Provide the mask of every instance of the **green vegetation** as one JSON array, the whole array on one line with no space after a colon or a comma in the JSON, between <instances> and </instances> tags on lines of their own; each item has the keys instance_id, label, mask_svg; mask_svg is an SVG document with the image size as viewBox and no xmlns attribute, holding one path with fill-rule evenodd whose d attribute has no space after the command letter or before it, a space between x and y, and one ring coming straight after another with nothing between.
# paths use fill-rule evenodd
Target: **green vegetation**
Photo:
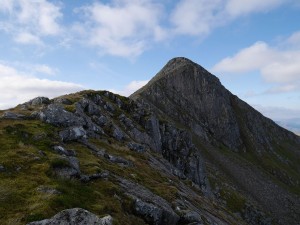
<instances>
[{"instance_id":1,"label":"green vegetation","mask_svg":"<svg viewBox=\"0 0 300 225\"><path fill-rule=\"evenodd\" d=\"M67 111L74 113L76 111L76 107L75 104L71 104L73 105L64 105L64 109Z\"/></svg>"},{"instance_id":2,"label":"green vegetation","mask_svg":"<svg viewBox=\"0 0 300 225\"><path fill-rule=\"evenodd\" d=\"M109 180L97 180L87 183L83 183L77 180L63 180L48 172L55 168L66 167L70 166L68 161L62 158L51 149L53 145L59 144L59 139L57 135L57 128L36 120L24 120L20 121L12 120L0 120L0 164L4 166L6 171L0 173L0 224L21 224L50 217L63 209L75 207L81 207L101 216L109 214L113 216L115 224L144 224L143 220L132 215L132 200L124 194L112 176ZM148 165L147 157L143 154L138 153L131 151L121 143L120 144L110 144L106 141L102 140L91 140L99 149L103 148L109 153L117 156L121 156L134 163L134 167L123 167L112 163L102 157L96 157L93 152L83 145L75 142L68 143L65 147L68 149L74 149L80 162L81 171L85 174L92 174L101 172L106 170L113 174L118 175L144 185L152 191L157 194L168 200L176 199L177 191L176 187L170 184L167 179ZM46 187L50 187L61 193L56 194L39 191L40 186ZM39 153L42 149L43 154Z\"/></svg>"},{"instance_id":3,"label":"green vegetation","mask_svg":"<svg viewBox=\"0 0 300 225\"><path fill-rule=\"evenodd\" d=\"M63 158L55 158L50 161L50 165L51 169L58 168L70 167L70 164L68 160Z\"/></svg>"},{"instance_id":4,"label":"green vegetation","mask_svg":"<svg viewBox=\"0 0 300 225\"><path fill-rule=\"evenodd\" d=\"M237 212L241 212L241 210L245 207L246 199L243 197L238 193L237 192L227 188L227 189L223 187L220 192L222 199L224 199L229 210L234 213Z\"/></svg>"}]
</instances>

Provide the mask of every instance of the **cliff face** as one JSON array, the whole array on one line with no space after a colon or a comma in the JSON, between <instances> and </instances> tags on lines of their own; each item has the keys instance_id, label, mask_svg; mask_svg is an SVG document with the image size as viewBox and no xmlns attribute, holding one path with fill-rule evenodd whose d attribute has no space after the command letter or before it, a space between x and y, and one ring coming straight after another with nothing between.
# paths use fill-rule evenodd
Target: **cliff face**
<instances>
[{"instance_id":1,"label":"cliff face","mask_svg":"<svg viewBox=\"0 0 300 225\"><path fill-rule=\"evenodd\" d=\"M166 65L147 85L130 96L132 99L141 100L149 104L160 113L165 115L191 129L194 133L203 138L209 140L219 146L223 145L235 151L248 151L252 150L259 151L267 151L272 150L275 143L288 140L299 145L300 145L300 138L292 133L280 127L270 120L259 113L246 103L239 99L222 86L218 78L211 74L205 69L186 58L176 58L169 61Z\"/></svg>"},{"instance_id":2,"label":"cliff face","mask_svg":"<svg viewBox=\"0 0 300 225\"><path fill-rule=\"evenodd\" d=\"M172 60L143 88L129 98L124 97L105 91L84 91L52 99L39 97L0 114L0 224L74 224L82 225L88 223L109 225L115 224L196 225L245 225L298 224L300 213L299 193L300 167L299 138L264 117L224 88L217 78L198 65L185 58L177 58Z\"/></svg>"}]
</instances>

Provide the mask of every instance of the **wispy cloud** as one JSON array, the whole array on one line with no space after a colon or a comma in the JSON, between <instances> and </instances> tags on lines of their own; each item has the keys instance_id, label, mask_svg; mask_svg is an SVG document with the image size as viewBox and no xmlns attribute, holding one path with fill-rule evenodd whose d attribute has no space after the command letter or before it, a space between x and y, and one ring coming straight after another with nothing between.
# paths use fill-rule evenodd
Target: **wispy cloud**
<instances>
[{"instance_id":1,"label":"wispy cloud","mask_svg":"<svg viewBox=\"0 0 300 225\"><path fill-rule=\"evenodd\" d=\"M8 108L29 100L35 97L40 96L54 97L58 96L72 92L78 91L83 89L83 86L73 83L59 81L46 79L40 79L34 76L25 73L18 70L13 67L0 63L0 109Z\"/></svg>"}]
</instances>

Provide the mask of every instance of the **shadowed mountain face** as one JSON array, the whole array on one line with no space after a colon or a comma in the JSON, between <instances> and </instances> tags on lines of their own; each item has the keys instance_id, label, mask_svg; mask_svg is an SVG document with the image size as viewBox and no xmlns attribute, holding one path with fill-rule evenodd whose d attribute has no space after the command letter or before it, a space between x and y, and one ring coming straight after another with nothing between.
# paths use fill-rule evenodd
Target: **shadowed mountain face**
<instances>
[{"instance_id":1,"label":"shadowed mountain face","mask_svg":"<svg viewBox=\"0 0 300 225\"><path fill-rule=\"evenodd\" d=\"M147 85L128 98L105 91L84 91L52 99L39 97L9 110L0 111L0 224L22 224L35 225L58 224L83 224L186 225L298 225L300 220L300 139L292 133L280 127L259 113L225 89L217 78L198 65L185 58L175 58L168 63Z\"/></svg>"},{"instance_id":2,"label":"shadowed mountain face","mask_svg":"<svg viewBox=\"0 0 300 225\"><path fill-rule=\"evenodd\" d=\"M148 105L160 116L172 120L175 124L188 130L194 135L194 142L199 144L203 155L207 157L206 161L208 166L215 167L209 176L214 177L213 173L220 170L224 171L233 182L249 197L254 198L262 207L276 218L287 223L295 223L300 218L299 209L294 211L295 205L299 206L300 138L293 133L279 126L271 120L267 118L224 88L217 77L213 75L199 65L185 58L174 58L168 62L162 70L145 86L129 97ZM298 194L295 196L290 193L291 189L296 191L292 192ZM284 201L286 206L282 207Z\"/></svg>"},{"instance_id":3,"label":"shadowed mountain face","mask_svg":"<svg viewBox=\"0 0 300 225\"><path fill-rule=\"evenodd\" d=\"M190 128L195 134L220 146L223 145L235 151L272 151L275 145L285 141L289 141L300 145L300 141L298 137L292 133L278 126L272 121L261 114L246 103L239 99L222 86L219 79L200 66L185 58L176 58L169 61L165 67L145 86L129 97L133 99L141 99L153 106L157 111Z\"/></svg>"}]
</instances>

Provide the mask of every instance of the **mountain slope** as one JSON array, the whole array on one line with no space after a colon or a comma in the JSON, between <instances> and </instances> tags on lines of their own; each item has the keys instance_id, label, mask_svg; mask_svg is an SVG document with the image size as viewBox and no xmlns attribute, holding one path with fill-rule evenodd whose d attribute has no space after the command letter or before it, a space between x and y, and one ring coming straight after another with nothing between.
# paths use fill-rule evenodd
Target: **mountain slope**
<instances>
[{"instance_id":1,"label":"mountain slope","mask_svg":"<svg viewBox=\"0 0 300 225\"><path fill-rule=\"evenodd\" d=\"M104 91L96 91L88 90L52 99L39 97L9 110L0 111L0 224L26 224L30 225L71 224L82 225L88 223L102 224L199 225L257 225L298 224L300 216L299 193L299 138L264 117L224 88L216 78L198 65L184 58L177 58L170 61L158 75L146 86L132 96L135 100Z\"/></svg>"},{"instance_id":2,"label":"mountain slope","mask_svg":"<svg viewBox=\"0 0 300 225\"><path fill-rule=\"evenodd\" d=\"M159 120L153 112L127 98L104 91L84 91L51 100L39 97L8 111L1 112L0 125L0 224L24 224L34 221L34 225L50 224L54 221L59 224L69 223L68 217L80 225L87 221L99 221L97 225L107 218L115 224L206 224L246 224L241 218L228 211L224 205L219 205L207 197L210 193L202 158L192 141L192 136L187 132L165 121ZM104 217L100 220L97 216Z\"/></svg>"},{"instance_id":3,"label":"mountain slope","mask_svg":"<svg viewBox=\"0 0 300 225\"><path fill-rule=\"evenodd\" d=\"M299 205L299 197L300 189L299 185L300 161L300 138L291 132L286 130L261 114L224 88L218 79L200 66L185 58L176 58L169 61L163 69L145 86L129 97L150 106L159 116L169 119L181 127L190 131L194 136L194 143L199 143L199 148L202 155L207 155L206 163L214 166L217 161L218 167L211 171L209 175L212 179L216 171L225 171L228 177L248 199L252 198L266 211L271 213L276 220L281 220L285 224L297 224L300 218Z\"/></svg>"}]
</instances>

